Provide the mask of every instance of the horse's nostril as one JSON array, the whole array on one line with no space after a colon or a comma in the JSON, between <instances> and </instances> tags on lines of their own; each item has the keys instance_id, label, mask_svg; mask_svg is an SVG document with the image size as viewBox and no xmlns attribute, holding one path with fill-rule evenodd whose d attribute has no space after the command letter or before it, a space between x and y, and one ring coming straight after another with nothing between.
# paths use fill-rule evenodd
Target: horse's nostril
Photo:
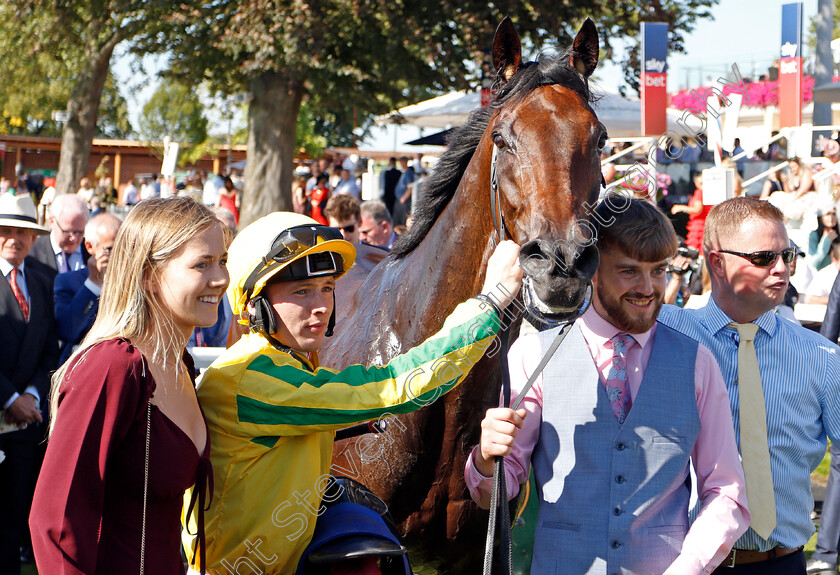
<instances>
[{"instance_id":1,"label":"horse's nostril","mask_svg":"<svg viewBox=\"0 0 840 575\"><path fill-rule=\"evenodd\" d=\"M545 274L550 272L553 266L551 259L547 256L539 242L533 240L523 245L520 251L520 264L525 274L533 278L538 278Z\"/></svg>"},{"instance_id":2,"label":"horse's nostril","mask_svg":"<svg viewBox=\"0 0 840 575\"><path fill-rule=\"evenodd\" d=\"M527 242L521 247L520 252L520 257L524 259L529 257L543 255L542 248L537 240L532 240Z\"/></svg>"},{"instance_id":3,"label":"horse's nostril","mask_svg":"<svg viewBox=\"0 0 840 575\"><path fill-rule=\"evenodd\" d=\"M592 278L597 270L599 263L599 253L597 248L593 245L580 250L577 255L574 268L576 277L587 280Z\"/></svg>"}]
</instances>

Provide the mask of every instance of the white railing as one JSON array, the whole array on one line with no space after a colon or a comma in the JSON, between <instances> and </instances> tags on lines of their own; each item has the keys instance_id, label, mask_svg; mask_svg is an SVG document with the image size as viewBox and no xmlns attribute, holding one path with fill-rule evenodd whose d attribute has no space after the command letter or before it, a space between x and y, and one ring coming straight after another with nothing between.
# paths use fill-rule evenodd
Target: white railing
<instances>
[{"instance_id":1,"label":"white railing","mask_svg":"<svg viewBox=\"0 0 840 575\"><path fill-rule=\"evenodd\" d=\"M647 137L641 138L628 138L620 140L622 141L630 141L639 140L629 147L601 161L602 166L606 164L631 153L640 148L651 141L651 138Z\"/></svg>"},{"instance_id":2,"label":"white railing","mask_svg":"<svg viewBox=\"0 0 840 575\"><path fill-rule=\"evenodd\" d=\"M747 180L741 183L743 189L745 189L757 181L762 180L771 173L784 168L787 164L787 160L785 160Z\"/></svg>"}]
</instances>

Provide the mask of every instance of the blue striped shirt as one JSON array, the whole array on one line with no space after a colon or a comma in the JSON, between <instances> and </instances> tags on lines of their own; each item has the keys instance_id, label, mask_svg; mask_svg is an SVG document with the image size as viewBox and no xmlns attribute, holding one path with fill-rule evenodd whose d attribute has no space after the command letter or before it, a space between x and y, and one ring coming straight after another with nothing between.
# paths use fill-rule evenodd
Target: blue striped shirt
<instances>
[{"instance_id":1,"label":"blue striped shirt","mask_svg":"<svg viewBox=\"0 0 840 575\"><path fill-rule=\"evenodd\" d=\"M735 548L765 551L777 546L795 548L806 543L815 530L810 515L813 507L810 474L824 458L827 436L840 445L840 348L818 334L786 320L769 311L754 321L759 327L754 344L756 349L766 405L768 437L778 523L767 541L750 529L735 543ZM727 326L732 321L711 298L706 306L696 310L683 310L669 305L663 306L659 321L697 340L711 350L720 365L729 396L736 438L740 450L739 399L737 385L737 357L739 336L736 330ZM747 493L749 506L762 505L761 501L751 501Z\"/></svg>"}]
</instances>

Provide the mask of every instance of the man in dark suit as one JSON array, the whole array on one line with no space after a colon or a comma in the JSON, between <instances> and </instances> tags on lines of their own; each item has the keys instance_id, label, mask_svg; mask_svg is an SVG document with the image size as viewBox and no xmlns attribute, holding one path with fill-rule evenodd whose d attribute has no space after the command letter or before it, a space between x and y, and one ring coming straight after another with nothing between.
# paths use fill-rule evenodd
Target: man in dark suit
<instances>
[{"instance_id":1,"label":"man in dark suit","mask_svg":"<svg viewBox=\"0 0 840 575\"><path fill-rule=\"evenodd\" d=\"M64 194L57 197L50 206L48 221L50 235L37 238L31 250L31 257L43 264L41 268L49 274L52 280L56 274L84 268L90 255L83 245L84 230L88 219L88 208L82 199L74 194Z\"/></svg>"},{"instance_id":2,"label":"man in dark suit","mask_svg":"<svg viewBox=\"0 0 840 575\"><path fill-rule=\"evenodd\" d=\"M396 192L397 185L402 175L402 171L396 167L396 158L389 158L389 165L388 169L382 172L382 195L381 199L385 202L386 206L393 218L394 203L397 199Z\"/></svg>"},{"instance_id":3,"label":"man in dark suit","mask_svg":"<svg viewBox=\"0 0 840 575\"><path fill-rule=\"evenodd\" d=\"M0 406L4 427L12 429L0 435L0 449L6 457L0 467L0 491L3 495L3 512L0 524L0 575L20 575L20 548L30 505L36 446L43 436L41 406L48 398L51 371L57 366L58 350L53 310L53 286L50 279L41 273L28 255L36 237L50 232L36 223L36 209L30 197L4 194L0 197L0 269L6 281L0 281Z\"/></svg>"},{"instance_id":4,"label":"man in dark suit","mask_svg":"<svg viewBox=\"0 0 840 575\"><path fill-rule=\"evenodd\" d=\"M55 314L58 337L63 344L59 364L63 363L71 355L73 347L79 343L91 328L96 317L103 280L115 239L121 223L120 219L110 214L100 214L90 219L85 228L84 244L87 251L92 254L87 261L87 267L81 269L58 274L55 278L54 288L55 296Z\"/></svg>"},{"instance_id":5,"label":"man in dark suit","mask_svg":"<svg viewBox=\"0 0 840 575\"><path fill-rule=\"evenodd\" d=\"M830 446L831 459L829 476L822 508L822 513L815 551L807 564L808 573L829 572L836 572L840 553L840 446L833 443ZM821 328L820 333L833 343L837 343L840 336L840 274L833 283L829 297L826 312Z\"/></svg>"}]
</instances>

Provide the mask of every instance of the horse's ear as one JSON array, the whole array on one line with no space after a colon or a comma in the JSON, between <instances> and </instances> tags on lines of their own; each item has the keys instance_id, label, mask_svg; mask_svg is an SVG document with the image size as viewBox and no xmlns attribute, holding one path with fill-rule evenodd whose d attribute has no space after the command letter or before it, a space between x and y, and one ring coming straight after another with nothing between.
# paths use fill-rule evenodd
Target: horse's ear
<instances>
[{"instance_id":1,"label":"horse's ear","mask_svg":"<svg viewBox=\"0 0 840 575\"><path fill-rule=\"evenodd\" d=\"M494 69L498 75L501 82L507 82L515 73L518 69L521 61L521 43L520 38L514 27L510 18L506 16L499 25L495 33L492 52Z\"/></svg>"},{"instance_id":2,"label":"horse's ear","mask_svg":"<svg viewBox=\"0 0 840 575\"><path fill-rule=\"evenodd\" d=\"M576 69L580 74L587 78L592 74L598 64L599 54L599 44L598 33L595 24L590 18L586 18L574 40L569 59L569 65Z\"/></svg>"}]
</instances>

